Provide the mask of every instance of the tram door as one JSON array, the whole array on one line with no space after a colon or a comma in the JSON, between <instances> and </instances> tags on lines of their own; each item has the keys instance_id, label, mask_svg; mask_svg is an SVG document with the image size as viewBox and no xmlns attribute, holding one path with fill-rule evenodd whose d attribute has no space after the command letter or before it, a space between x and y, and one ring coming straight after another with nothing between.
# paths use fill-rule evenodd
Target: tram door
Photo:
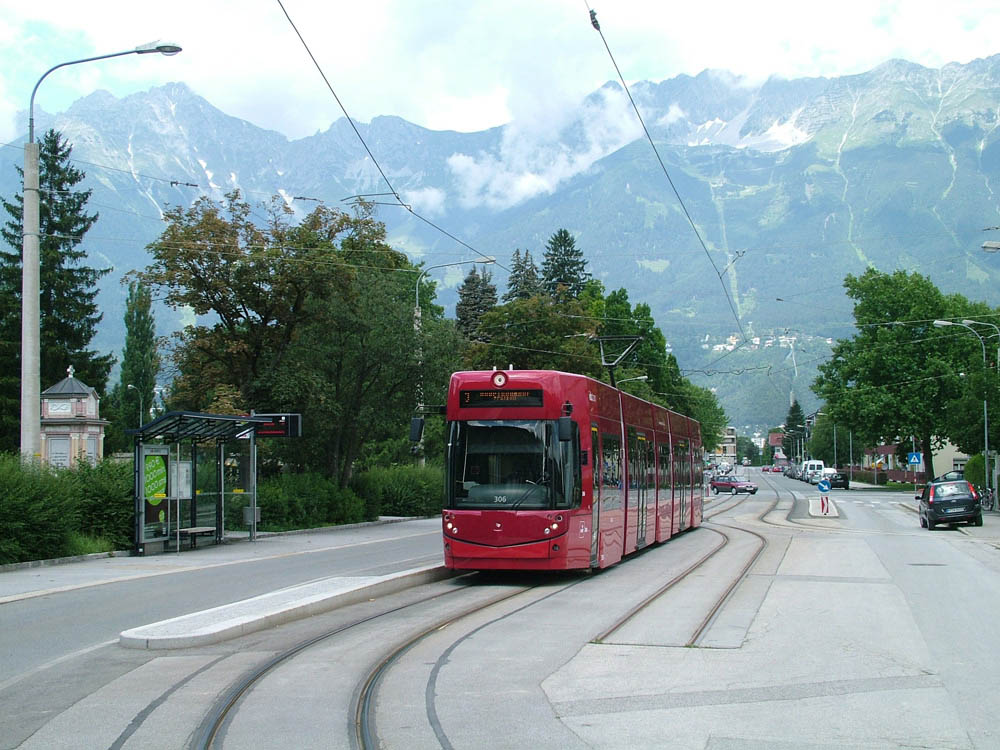
<instances>
[{"instance_id":1,"label":"tram door","mask_svg":"<svg viewBox=\"0 0 1000 750\"><path fill-rule=\"evenodd\" d=\"M629 451L629 507L635 506L637 515L636 522L636 550L644 547L647 543L647 511L649 495L648 486L649 442L646 436L630 427L628 431Z\"/></svg>"},{"instance_id":2,"label":"tram door","mask_svg":"<svg viewBox=\"0 0 1000 750\"><path fill-rule=\"evenodd\" d=\"M600 533L601 474L603 462L600 447L598 426L592 423L591 430L591 461L593 477L593 485L591 498L592 510L591 531L592 537L591 541L590 564L592 568L598 567L599 543Z\"/></svg>"},{"instance_id":3,"label":"tram door","mask_svg":"<svg viewBox=\"0 0 1000 750\"><path fill-rule=\"evenodd\" d=\"M674 472L675 490L679 508L679 519L678 530L682 531L690 527L689 506L690 489L691 482L689 450L687 440L681 439L675 443L673 452L674 458Z\"/></svg>"}]
</instances>

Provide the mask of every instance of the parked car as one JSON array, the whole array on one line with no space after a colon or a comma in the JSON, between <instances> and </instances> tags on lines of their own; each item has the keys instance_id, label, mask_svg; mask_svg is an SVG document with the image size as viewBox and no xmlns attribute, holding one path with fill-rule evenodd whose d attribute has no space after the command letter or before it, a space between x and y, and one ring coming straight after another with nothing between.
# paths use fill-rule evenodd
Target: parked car
<instances>
[{"instance_id":1,"label":"parked car","mask_svg":"<svg viewBox=\"0 0 1000 750\"><path fill-rule=\"evenodd\" d=\"M849 489L849 476L846 472L842 472L834 468L827 468L823 470L823 478L827 479L830 482L831 488L841 488L846 490Z\"/></svg>"},{"instance_id":2,"label":"parked car","mask_svg":"<svg viewBox=\"0 0 1000 750\"><path fill-rule=\"evenodd\" d=\"M916 495L915 499L919 500L918 516L921 527L932 529L939 523L953 523L963 521L979 526L983 526L982 506L977 492L971 483L963 479L934 479L925 486L921 494Z\"/></svg>"},{"instance_id":3,"label":"parked car","mask_svg":"<svg viewBox=\"0 0 1000 750\"><path fill-rule=\"evenodd\" d=\"M716 477L711 481L710 486L713 493L728 492L734 495L738 493L744 493L755 494L758 488L756 484L740 476L732 475L721 475Z\"/></svg>"},{"instance_id":4,"label":"parked car","mask_svg":"<svg viewBox=\"0 0 1000 750\"><path fill-rule=\"evenodd\" d=\"M785 471L785 476L794 479L798 479L800 475L800 470L798 466L794 465L789 465Z\"/></svg>"}]
</instances>

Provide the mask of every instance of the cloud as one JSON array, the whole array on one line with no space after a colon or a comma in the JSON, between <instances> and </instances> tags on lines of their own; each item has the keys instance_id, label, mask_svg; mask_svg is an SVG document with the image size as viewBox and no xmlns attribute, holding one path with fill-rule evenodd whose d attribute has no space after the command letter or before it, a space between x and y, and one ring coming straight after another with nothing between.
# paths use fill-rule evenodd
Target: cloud
<instances>
[{"instance_id":1,"label":"cloud","mask_svg":"<svg viewBox=\"0 0 1000 750\"><path fill-rule=\"evenodd\" d=\"M416 212L430 216L440 216L444 214L447 195L443 190L433 187L428 187L404 192L402 196L404 202L410 205Z\"/></svg>"},{"instance_id":2,"label":"cloud","mask_svg":"<svg viewBox=\"0 0 1000 750\"><path fill-rule=\"evenodd\" d=\"M485 206L492 209L505 209L536 196L552 193L561 183L587 170L597 161L642 135L641 127L621 89L604 88L578 108L564 107L538 127L537 120L516 120L505 127L499 153L454 154L446 161L461 191L460 201L464 207Z\"/></svg>"}]
</instances>

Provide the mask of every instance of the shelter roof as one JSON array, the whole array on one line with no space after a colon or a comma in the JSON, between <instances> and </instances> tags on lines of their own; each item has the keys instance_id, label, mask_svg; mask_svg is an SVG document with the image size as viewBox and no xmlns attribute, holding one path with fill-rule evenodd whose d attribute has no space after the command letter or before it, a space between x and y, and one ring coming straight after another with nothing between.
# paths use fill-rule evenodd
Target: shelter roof
<instances>
[{"instance_id":1,"label":"shelter roof","mask_svg":"<svg viewBox=\"0 0 1000 750\"><path fill-rule=\"evenodd\" d=\"M185 440L206 441L216 439L226 440L239 438L254 431L258 425L271 423L271 419L266 417L253 417L245 415L227 415L180 411L172 411L163 414L137 429L126 430L126 434L133 435L136 439L147 440L160 439L170 442L177 442Z\"/></svg>"}]
</instances>

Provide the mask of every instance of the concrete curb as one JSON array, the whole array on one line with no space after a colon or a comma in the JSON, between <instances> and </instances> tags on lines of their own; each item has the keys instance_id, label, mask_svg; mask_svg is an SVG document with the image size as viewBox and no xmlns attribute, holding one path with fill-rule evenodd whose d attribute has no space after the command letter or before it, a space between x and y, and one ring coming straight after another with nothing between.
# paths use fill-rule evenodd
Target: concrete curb
<instances>
[{"instance_id":1,"label":"concrete curb","mask_svg":"<svg viewBox=\"0 0 1000 750\"><path fill-rule=\"evenodd\" d=\"M105 558L134 556L131 550L119 550L113 551L12 563L0 564L0 573L17 570L67 564ZM271 532L258 531L257 538L266 538L291 535L326 532L338 530L346 530L370 526L391 524L431 517L427 516L401 517L392 516L390 517L381 517L377 520L349 524ZM222 544L238 543L249 541L249 536L226 535Z\"/></svg>"},{"instance_id":2,"label":"concrete curb","mask_svg":"<svg viewBox=\"0 0 1000 750\"><path fill-rule=\"evenodd\" d=\"M452 577L456 573L440 565L433 565L385 576L350 578L331 578L262 595L257 597L124 631L119 636L119 644L126 648L156 650L186 648L217 643L284 623L364 601L373 597L388 595L411 587Z\"/></svg>"},{"instance_id":3,"label":"concrete curb","mask_svg":"<svg viewBox=\"0 0 1000 750\"><path fill-rule=\"evenodd\" d=\"M44 567L82 562L90 560L110 558L115 557L127 557L132 554L128 551L122 551L117 551L103 552L80 555L4 564L0 566L0 573L17 570L21 570L39 567Z\"/></svg>"}]
</instances>

